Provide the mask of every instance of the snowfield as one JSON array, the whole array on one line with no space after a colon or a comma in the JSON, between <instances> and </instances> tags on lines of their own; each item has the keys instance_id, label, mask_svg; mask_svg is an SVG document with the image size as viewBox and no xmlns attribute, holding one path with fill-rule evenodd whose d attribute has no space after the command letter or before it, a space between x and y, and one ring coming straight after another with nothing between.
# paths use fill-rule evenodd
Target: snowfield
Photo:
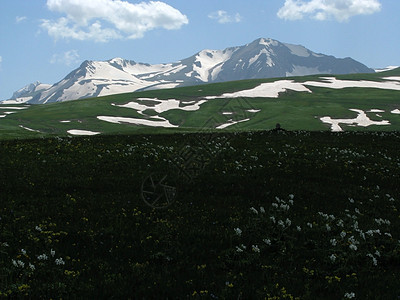
<instances>
[{"instance_id":1,"label":"snowfield","mask_svg":"<svg viewBox=\"0 0 400 300\"><path fill-rule=\"evenodd\" d=\"M132 118L122 117L102 116L100 116L96 117L100 120L112 123L121 124L125 123L132 124L149 126L154 127L159 127L170 128L179 127L179 126L171 124L169 121L164 118L160 117L157 117L163 121L158 121L143 119Z\"/></svg>"},{"instance_id":2,"label":"snowfield","mask_svg":"<svg viewBox=\"0 0 400 300\"><path fill-rule=\"evenodd\" d=\"M388 120L378 121L372 121L366 114L363 110L355 109L350 109L350 110L358 113L358 117L351 119L332 119L332 118L328 116L320 118L320 120L324 123L332 124L331 125L331 131L336 132L344 131L343 130L339 124L346 124L367 127L371 125L390 125L390 122Z\"/></svg>"},{"instance_id":3,"label":"snowfield","mask_svg":"<svg viewBox=\"0 0 400 300\"><path fill-rule=\"evenodd\" d=\"M72 129L74 130L69 130L66 132L72 135L78 135L82 136L82 135L86 136L90 136L100 134L100 132L95 132L86 130L82 130Z\"/></svg>"}]
</instances>

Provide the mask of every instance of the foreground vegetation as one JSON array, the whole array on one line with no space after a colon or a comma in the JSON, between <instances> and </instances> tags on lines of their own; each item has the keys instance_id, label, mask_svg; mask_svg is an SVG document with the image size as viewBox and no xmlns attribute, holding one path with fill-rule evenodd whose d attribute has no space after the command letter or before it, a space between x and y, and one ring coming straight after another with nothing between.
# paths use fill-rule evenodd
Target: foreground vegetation
<instances>
[{"instance_id":1,"label":"foreground vegetation","mask_svg":"<svg viewBox=\"0 0 400 300\"><path fill-rule=\"evenodd\" d=\"M28 140L0 141L0 293L1 297L64 298L125 298L298 299L397 299L400 295L400 154L400 132L347 132L343 133L311 132L258 131L259 132L100 136L88 138L59 138ZM167 202L153 201L142 194L150 175L154 179L164 178L163 183L171 187ZM154 193L164 193L159 186Z\"/></svg>"}]
</instances>

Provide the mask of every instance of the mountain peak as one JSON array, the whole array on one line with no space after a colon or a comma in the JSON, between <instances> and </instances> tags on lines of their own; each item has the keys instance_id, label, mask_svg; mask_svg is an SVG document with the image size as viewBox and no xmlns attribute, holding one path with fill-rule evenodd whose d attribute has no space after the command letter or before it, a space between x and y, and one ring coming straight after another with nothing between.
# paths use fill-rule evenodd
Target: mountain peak
<instances>
[{"instance_id":1,"label":"mountain peak","mask_svg":"<svg viewBox=\"0 0 400 300\"><path fill-rule=\"evenodd\" d=\"M246 45L227 48L223 50L203 50L190 57L173 63L152 65L128 60L118 57L105 61L85 61L62 80L45 90L41 89L44 85L36 83L19 90L14 96L22 95L32 97L28 102L37 104L71 100L153 89L171 88L180 86L258 78L271 78L317 74L373 73L373 70L352 59L340 59L330 56L315 53L301 45L286 44L270 38L260 38Z\"/></svg>"}]
</instances>

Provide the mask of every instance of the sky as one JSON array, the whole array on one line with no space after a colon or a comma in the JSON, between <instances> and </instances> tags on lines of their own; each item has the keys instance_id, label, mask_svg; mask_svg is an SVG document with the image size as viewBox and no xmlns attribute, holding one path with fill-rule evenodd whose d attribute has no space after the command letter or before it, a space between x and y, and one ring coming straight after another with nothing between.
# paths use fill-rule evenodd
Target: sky
<instances>
[{"instance_id":1,"label":"sky","mask_svg":"<svg viewBox=\"0 0 400 300\"><path fill-rule=\"evenodd\" d=\"M400 0L189 0L165 0L155 1L139 0L0 0L0 100L8 99L17 90L28 84L37 81L54 85L86 60L107 60L117 57L150 64L175 62L191 56L204 49L224 49L228 47L245 45L259 38L271 38L282 42L301 45L315 52L334 56L339 58L350 57L372 68L391 66L400 66L400 14Z\"/></svg>"}]
</instances>

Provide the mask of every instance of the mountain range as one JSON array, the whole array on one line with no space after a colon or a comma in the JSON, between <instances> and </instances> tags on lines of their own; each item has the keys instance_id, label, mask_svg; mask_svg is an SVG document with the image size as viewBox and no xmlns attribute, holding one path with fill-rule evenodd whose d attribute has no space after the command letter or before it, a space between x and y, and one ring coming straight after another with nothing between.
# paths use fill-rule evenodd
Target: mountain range
<instances>
[{"instance_id":1,"label":"mountain range","mask_svg":"<svg viewBox=\"0 0 400 300\"><path fill-rule=\"evenodd\" d=\"M284 43L271 39L261 38L243 46L233 47L222 50L203 50L190 57L174 63L158 64L146 64L120 58L116 58L106 61L85 61L62 80L52 85L35 82L15 92L11 98L2 103L18 103L41 104L64 101L144 90L170 88L182 86L247 79L283 77L324 74L374 73L374 70L351 58L339 58L311 51L303 46Z\"/></svg>"}]
</instances>

